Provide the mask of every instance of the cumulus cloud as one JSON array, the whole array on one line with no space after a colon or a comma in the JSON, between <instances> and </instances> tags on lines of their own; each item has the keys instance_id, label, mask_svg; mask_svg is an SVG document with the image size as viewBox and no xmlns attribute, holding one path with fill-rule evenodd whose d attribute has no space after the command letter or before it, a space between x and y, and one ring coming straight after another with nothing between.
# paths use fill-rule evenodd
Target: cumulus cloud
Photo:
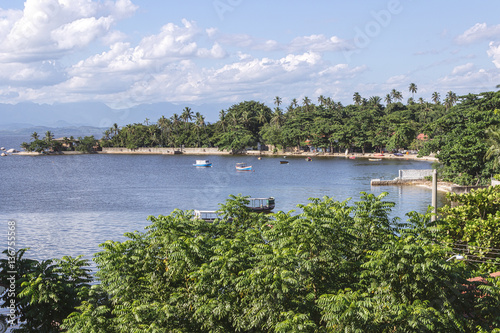
<instances>
[{"instance_id":1,"label":"cumulus cloud","mask_svg":"<svg viewBox=\"0 0 500 333\"><path fill-rule=\"evenodd\" d=\"M468 29L462 34L456 38L456 42L460 44L468 44L473 43L478 41L491 39L498 40L500 33L500 25L489 26L485 23L476 23L475 25Z\"/></svg>"},{"instance_id":2,"label":"cumulus cloud","mask_svg":"<svg viewBox=\"0 0 500 333\"><path fill-rule=\"evenodd\" d=\"M468 63L466 64L457 66L453 69L451 74L454 75L458 75L463 74L469 72L474 68L474 64L472 63Z\"/></svg>"},{"instance_id":3,"label":"cumulus cloud","mask_svg":"<svg viewBox=\"0 0 500 333\"><path fill-rule=\"evenodd\" d=\"M498 43L490 42L489 46L489 50L487 52L488 56L492 57L493 58L493 62L497 68L500 68L500 43Z\"/></svg>"},{"instance_id":4,"label":"cumulus cloud","mask_svg":"<svg viewBox=\"0 0 500 333\"><path fill-rule=\"evenodd\" d=\"M85 47L99 38L105 38L107 34L112 33L111 28L116 21L132 13L136 8L129 0L107 1L104 6L98 2L86 0L27 0L23 11L4 11L0 13L0 42L2 46L0 53L0 62L27 62L59 59L73 49Z\"/></svg>"},{"instance_id":5,"label":"cumulus cloud","mask_svg":"<svg viewBox=\"0 0 500 333\"><path fill-rule=\"evenodd\" d=\"M292 53L313 52L336 52L351 48L348 42L336 36L328 37L322 34L296 37L288 43L280 43L274 40L264 40L255 38L247 34L220 34L215 30L210 30L209 34L212 38L216 38L221 44L250 50L269 51L280 51Z\"/></svg>"},{"instance_id":6,"label":"cumulus cloud","mask_svg":"<svg viewBox=\"0 0 500 333\"><path fill-rule=\"evenodd\" d=\"M343 40L336 36L329 37L319 34L321 35L315 35L305 36L294 38L291 42L287 47L291 52L316 51L315 52L341 51L346 48L347 48L348 44L345 40Z\"/></svg>"}]
</instances>

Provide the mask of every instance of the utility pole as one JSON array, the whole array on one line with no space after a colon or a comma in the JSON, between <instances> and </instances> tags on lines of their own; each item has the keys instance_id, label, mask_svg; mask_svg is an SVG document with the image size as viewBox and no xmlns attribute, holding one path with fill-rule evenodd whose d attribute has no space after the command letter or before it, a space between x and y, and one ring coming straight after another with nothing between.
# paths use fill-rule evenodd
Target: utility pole
<instances>
[{"instance_id":1,"label":"utility pole","mask_svg":"<svg viewBox=\"0 0 500 333\"><path fill-rule=\"evenodd\" d=\"M433 208L433 214L431 218L431 221L435 221L437 216L437 170L435 169L433 169L432 180L432 202L431 204Z\"/></svg>"}]
</instances>

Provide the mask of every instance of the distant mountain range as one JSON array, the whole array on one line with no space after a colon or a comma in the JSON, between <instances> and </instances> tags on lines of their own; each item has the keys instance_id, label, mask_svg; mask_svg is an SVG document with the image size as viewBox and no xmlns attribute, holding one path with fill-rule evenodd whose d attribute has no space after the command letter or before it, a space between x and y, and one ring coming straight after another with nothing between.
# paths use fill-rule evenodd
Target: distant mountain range
<instances>
[{"instance_id":1,"label":"distant mountain range","mask_svg":"<svg viewBox=\"0 0 500 333\"><path fill-rule=\"evenodd\" d=\"M66 128L97 127L102 135L103 130L110 127L116 122L119 126L136 123L144 123L147 117L150 123L154 123L162 116L169 118L175 113L180 115L185 107L190 107L193 113L200 112L208 123L217 121L220 110L229 108L232 104L216 104L192 105L188 104L182 105L167 103L144 104L126 109L112 109L103 103L95 102L48 104L39 104L28 102L14 104L0 104L0 132L14 132L27 129L31 130L40 126L55 129ZM43 129L35 131L44 133Z\"/></svg>"},{"instance_id":2,"label":"distant mountain range","mask_svg":"<svg viewBox=\"0 0 500 333\"><path fill-rule=\"evenodd\" d=\"M0 136L14 136L23 137L23 140L28 142L32 140L30 137L33 132L37 132L40 138L44 138L46 131L51 131L55 138L58 138L66 136L68 137L72 136L75 138L89 136L93 135L97 139L102 138L104 131L108 128L103 128L88 126L73 126L55 127L39 126L35 126L28 124L17 124L22 127L11 129L0 129Z\"/></svg>"}]
</instances>

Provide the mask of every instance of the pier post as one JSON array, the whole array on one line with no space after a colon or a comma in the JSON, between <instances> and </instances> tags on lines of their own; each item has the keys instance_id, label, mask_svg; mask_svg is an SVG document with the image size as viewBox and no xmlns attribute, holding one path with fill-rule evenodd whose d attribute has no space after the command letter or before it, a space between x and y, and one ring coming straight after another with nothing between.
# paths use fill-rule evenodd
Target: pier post
<instances>
[{"instance_id":1,"label":"pier post","mask_svg":"<svg viewBox=\"0 0 500 333\"><path fill-rule=\"evenodd\" d=\"M431 217L431 221L435 221L437 216L437 170L435 169L433 169L432 178L432 202L431 204L433 208L433 216Z\"/></svg>"}]
</instances>

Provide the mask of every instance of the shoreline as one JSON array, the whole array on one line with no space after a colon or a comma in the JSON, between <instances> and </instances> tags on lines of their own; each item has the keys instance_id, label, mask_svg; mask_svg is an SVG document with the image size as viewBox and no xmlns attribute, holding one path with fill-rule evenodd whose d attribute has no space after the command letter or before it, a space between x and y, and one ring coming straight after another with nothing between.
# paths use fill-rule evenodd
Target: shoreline
<instances>
[{"instance_id":1,"label":"shoreline","mask_svg":"<svg viewBox=\"0 0 500 333\"><path fill-rule=\"evenodd\" d=\"M122 148L104 148L103 151L93 152L96 154L149 155L191 155L196 156L219 155L244 156L267 157L307 157L330 158L335 157L355 159L359 158L364 159L377 158L375 159L408 160L413 160L433 162L439 162L435 156L427 156L419 157L415 154L410 154L401 156L397 156L392 154L385 154L381 157L379 153L351 153L347 155L345 153L305 152L287 152L275 153L268 151L246 151L243 153L233 153L226 151L221 151L216 148L185 148L181 150L178 148L140 148L133 150ZM72 155L89 154L84 152L72 151L66 151L54 153L42 153L21 151L7 156L51 156Z\"/></svg>"}]
</instances>

